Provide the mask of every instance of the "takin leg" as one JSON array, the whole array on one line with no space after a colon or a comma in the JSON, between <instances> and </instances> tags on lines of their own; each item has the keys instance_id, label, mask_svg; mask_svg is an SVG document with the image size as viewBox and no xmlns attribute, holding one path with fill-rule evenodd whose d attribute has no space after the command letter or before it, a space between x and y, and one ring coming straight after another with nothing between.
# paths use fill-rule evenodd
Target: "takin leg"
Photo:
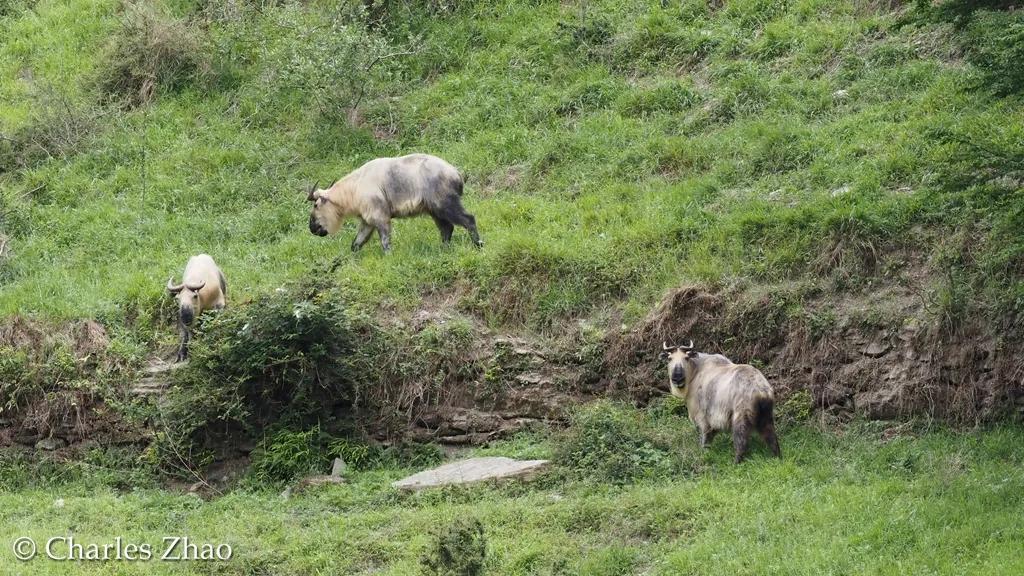
<instances>
[{"instance_id":1,"label":"takin leg","mask_svg":"<svg viewBox=\"0 0 1024 576\"><path fill-rule=\"evenodd\" d=\"M182 362L188 359L188 345L190 341L190 331L188 327L182 324L181 323L180 328L182 336L177 355L176 362Z\"/></svg>"},{"instance_id":2,"label":"takin leg","mask_svg":"<svg viewBox=\"0 0 1024 576\"><path fill-rule=\"evenodd\" d=\"M708 428L700 430L700 444L701 448L708 448L713 440L718 431L714 429Z\"/></svg>"},{"instance_id":3,"label":"takin leg","mask_svg":"<svg viewBox=\"0 0 1024 576\"><path fill-rule=\"evenodd\" d=\"M442 243L446 245L449 244L454 230L454 225L443 218L436 216L432 216L434 221L440 232Z\"/></svg>"},{"instance_id":4,"label":"takin leg","mask_svg":"<svg viewBox=\"0 0 1024 576\"><path fill-rule=\"evenodd\" d=\"M758 432L764 440L774 456L781 458L781 451L775 431L773 415L773 399L769 398L761 398L756 401L755 406L755 426Z\"/></svg>"},{"instance_id":5,"label":"takin leg","mask_svg":"<svg viewBox=\"0 0 1024 576\"><path fill-rule=\"evenodd\" d=\"M374 228L361 219L359 225L355 238L352 240L351 248L352 252L357 252L369 239L373 235Z\"/></svg>"},{"instance_id":6,"label":"takin leg","mask_svg":"<svg viewBox=\"0 0 1024 576\"><path fill-rule=\"evenodd\" d=\"M390 253L390 237L391 229L390 220L382 220L375 225L379 236L383 251L386 253Z\"/></svg>"},{"instance_id":7,"label":"takin leg","mask_svg":"<svg viewBox=\"0 0 1024 576\"><path fill-rule=\"evenodd\" d=\"M781 458L781 450L775 431L773 419L771 415L768 415L767 419L761 423L758 431L761 436L775 457Z\"/></svg>"},{"instance_id":8,"label":"takin leg","mask_svg":"<svg viewBox=\"0 0 1024 576\"><path fill-rule=\"evenodd\" d=\"M456 225L463 227L470 233L473 243L478 247L482 247L483 243L478 233L474 216L465 211L458 196L449 199L444 208L443 218Z\"/></svg>"},{"instance_id":9,"label":"takin leg","mask_svg":"<svg viewBox=\"0 0 1024 576\"><path fill-rule=\"evenodd\" d=\"M750 428L750 424L748 419L743 417L734 418L732 429L732 439L734 447L735 458L734 460L736 464L741 463L747 454L749 444Z\"/></svg>"}]
</instances>

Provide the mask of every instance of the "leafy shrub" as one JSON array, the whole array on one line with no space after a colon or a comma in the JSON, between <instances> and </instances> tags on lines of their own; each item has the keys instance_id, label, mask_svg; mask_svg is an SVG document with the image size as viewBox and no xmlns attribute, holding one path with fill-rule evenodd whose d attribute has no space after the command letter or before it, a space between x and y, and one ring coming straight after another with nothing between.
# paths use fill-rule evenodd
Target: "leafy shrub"
<instances>
[{"instance_id":1,"label":"leafy shrub","mask_svg":"<svg viewBox=\"0 0 1024 576\"><path fill-rule=\"evenodd\" d=\"M120 31L113 39L107 66L98 79L100 89L108 98L124 101L133 106L149 103L159 91L172 92L209 75L212 69L208 50L200 36L184 22L159 11L154 3L126 3Z\"/></svg>"},{"instance_id":2,"label":"leafy shrub","mask_svg":"<svg viewBox=\"0 0 1024 576\"><path fill-rule=\"evenodd\" d=\"M427 468L439 464L443 458L443 451L435 444L401 443L384 447L379 445L372 445L344 438L330 440L327 450L332 458L339 457L343 459L347 465L357 470L365 470L383 468Z\"/></svg>"},{"instance_id":3,"label":"leafy shrub","mask_svg":"<svg viewBox=\"0 0 1024 576\"><path fill-rule=\"evenodd\" d=\"M168 441L182 446L203 445L215 427L238 429L253 434L276 422L301 426L329 413L335 405L351 403L358 391L358 382L351 364L355 335L350 327L340 295L316 283L307 283L257 298L248 305L231 308L208 320L196 331L188 366L174 372L174 387L169 391L163 417Z\"/></svg>"},{"instance_id":4,"label":"leafy shrub","mask_svg":"<svg viewBox=\"0 0 1024 576\"><path fill-rule=\"evenodd\" d=\"M0 134L0 173L29 168L51 159L63 160L79 152L98 131L98 119L104 111L72 100L52 86L33 84L30 89L34 105L26 121L20 127L8 134Z\"/></svg>"},{"instance_id":5,"label":"leafy shrub","mask_svg":"<svg viewBox=\"0 0 1024 576\"><path fill-rule=\"evenodd\" d=\"M792 424L796 424L803 423L809 420L813 413L813 400L810 394L807 390L799 390L791 395L776 408L778 413L777 418L781 423Z\"/></svg>"},{"instance_id":6,"label":"leafy shrub","mask_svg":"<svg viewBox=\"0 0 1024 576\"><path fill-rule=\"evenodd\" d=\"M439 19L457 12L462 7L473 4L473 1L457 0L368 0L363 3L366 10L365 19L371 26L392 34L407 32L410 25L424 21Z\"/></svg>"},{"instance_id":7,"label":"leafy shrub","mask_svg":"<svg viewBox=\"0 0 1024 576\"><path fill-rule=\"evenodd\" d=\"M671 404L659 403L647 413L612 401L598 401L574 411L570 417L570 426L556 441L555 460L582 478L620 484L651 477L664 477L693 467L694 459L693 452L686 452L683 446L674 444L673 439L680 436L678 427L683 421L675 414Z\"/></svg>"},{"instance_id":8,"label":"leafy shrub","mask_svg":"<svg viewBox=\"0 0 1024 576\"><path fill-rule=\"evenodd\" d=\"M84 432L93 425L91 408L93 401L102 396L111 374L102 374L78 359L66 334L43 336L39 341L27 343L16 350L0 344L0 413L15 426L46 435L72 427Z\"/></svg>"},{"instance_id":9,"label":"leafy shrub","mask_svg":"<svg viewBox=\"0 0 1024 576\"><path fill-rule=\"evenodd\" d=\"M0 349L0 414L15 410L23 403L33 376L32 368L29 364L29 360L25 351L4 347Z\"/></svg>"},{"instance_id":10,"label":"leafy shrub","mask_svg":"<svg viewBox=\"0 0 1024 576\"><path fill-rule=\"evenodd\" d=\"M433 535L431 545L421 558L422 573L427 576L477 576L483 573L486 556L486 538L482 523L477 518L457 518Z\"/></svg>"},{"instance_id":11,"label":"leafy shrub","mask_svg":"<svg viewBox=\"0 0 1024 576\"><path fill-rule=\"evenodd\" d=\"M319 426L309 430L297 432L286 430L280 430L266 438L252 455L251 477L262 483L286 482L304 476L316 473L324 473L331 460L322 449L323 445L322 435Z\"/></svg>"}]
</instances>

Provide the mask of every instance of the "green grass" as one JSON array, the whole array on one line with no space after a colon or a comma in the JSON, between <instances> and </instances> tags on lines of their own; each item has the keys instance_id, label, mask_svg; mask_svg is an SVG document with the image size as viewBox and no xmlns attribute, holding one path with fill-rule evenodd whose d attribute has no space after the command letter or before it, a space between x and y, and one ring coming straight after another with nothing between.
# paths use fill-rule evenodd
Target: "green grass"
<instances>
[{"instance_id":1,"label":"green grass","mask_svg":"<svg viewBox=\"0 0 1024 576\"><path fill-rule=\"evenodd\" d=\"M1024 430L1010 426L966 433L907 428L907 435L881 442L881 427L860 425L826 433L809 427L790 428L782 438L786 459L770 459L760 444L747 464L733 466L727 439L718 438L709 452L699 457L704 472L696 476L663 478L615 487L558 473L526 486L478 487L402 495L387 485L407 471L387 469L354 473L349 484L327 487L282 500L276 492L237 491L211 501L160 490L140 490L120 493L81 483L0 492L0 541L7 543L24 534L39 539L72 533L82 543L104 543L117 536L157 545L163 535L187 535L194 541L232 544L235 557L228 563L82 563L73 567L80 574L414 574L436 528L466 515L482 520L488 544L487 574L891 574L1016 574L1024 567L1019 551L1024 485L1019 449ZM489 448L481 453L539 457L551 454L546 440L536 436ZM43 560L14 565L5 545L4 574L64 574L69 565ZM689 423L677 418L670 431L692 446L697 441Z\"/></svg>"},{"instance_id":2,"label":"green grass","mask_svg":"<svg viewBox=\"0 0 1024 576\"><path fill-rule=\"evenodd\" d=\"M1019 305L1021 246L1005 229L1020 207L1019 190L966 184L948 191L943 170L959 152L971 157L957 174L980 170L966 145L934 136L941 129L1015 159L1024 120L1017 97L995 98L977 87L975 71L952 56L946 45L954 41L950 25L897 26L898 16L845 3L806 1L791 3L736 2L712 13L701 3L588 3L585 11L560 4L483 2L433 14L395 6L376 41L420 51L387 60L386 73L372 79L362 104L363 127L353 128L333 110L348 101L330 99L326 112L305 63L294 63L300 88L279 87L266 71L299 42L285 26L315 26L335 10L332 2L276 8L238 18L218 17L219 3L200 13L185 2L170 11L204 24L218 80L162 93L148 107L103 112L97 131L65 161L47 161L0 176L0 189L7 200L11 257L0 265L0 316L21 312L60 318L95 316L117 324L126 309L153 309L165 283L192 253L211 252L227 272L235 302L342 259L335 276L368 303L415 304L418 294L465 286L463 304L492 322L543 330L603 305L624 308L632 319L644 313L666 289L688 281L774 281L832 275L820 262L830 243L853 233L859 245L888 250L908 243L928 255L941 249L927 244L965 227L981 230L978 251L999 258L965 262L966 278L983 291L985 308L1011 309ZM339 238L317 239L306 231L307 207L299 191L312 180L335 179L372 157L414 151L441 154L469 176L466 207L477 215L487 248L476 252L461 233L451 251L442 251L429 218L396 223L394 255L385 259L376 245L355 256L347 252L350 223ZM12 103L0 116L0 131L11 133L27 122L33 87L46 82L87 106L104 74L109 32L118 29L116 9L107 1L90 2L89 17L70 21L64 4L42 0L34 10L0 19L0 90ZM983 192L1002 201L962 206ZM43 184L48 188L27 199L22 193ZM343 77L334 82L343 95L351 88ZM405 32L422 37L409 45Z\"/></svg>"}]
</instances>

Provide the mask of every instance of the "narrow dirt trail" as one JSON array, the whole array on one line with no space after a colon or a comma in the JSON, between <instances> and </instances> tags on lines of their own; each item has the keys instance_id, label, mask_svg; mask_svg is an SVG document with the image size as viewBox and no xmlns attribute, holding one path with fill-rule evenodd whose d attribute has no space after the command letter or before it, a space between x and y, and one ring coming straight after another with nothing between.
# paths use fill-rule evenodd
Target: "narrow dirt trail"
<instances>
[{"instance_id":1,"label":"narrow dirt trail","mask_svg":"<svg viewBox=\"0 0 1024 576\"><path fill-rule=\"evenodd\" d=\"M172 363L160 358L149 358L143 371L143 377L138 380L131 388L131 393L137 395L145 396L156 395L162 396L169 386L171 378L171 373L176 369L185 364L181 363Z\"/></svg>"}]
</instances>

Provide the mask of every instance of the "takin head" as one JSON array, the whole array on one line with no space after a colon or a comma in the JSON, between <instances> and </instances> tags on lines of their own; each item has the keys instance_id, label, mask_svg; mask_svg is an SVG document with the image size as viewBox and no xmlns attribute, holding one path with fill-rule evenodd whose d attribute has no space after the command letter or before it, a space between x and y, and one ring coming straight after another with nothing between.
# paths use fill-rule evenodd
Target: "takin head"
<instances>
[{"instance_id":1,"label":"takin head","mask_svg":"<svg viewBox=\"0 0 1024 576\"><path fill-rule=\"evenodd\" d=\"M174 296L179 305L179 314L181 322L186 325L191 325L197 311L201 313L200 292L206 283L205 281L195 284L182 283L177 285L173 283L173 277L168 279L167 290Z\"/></svg>"},{"instance_id":2,"label":"takin head","mask_svg":"<svg viewBox=\"0 0 1024 576\"><path fill-rule=\"evenodd\" d=\"M313 203L309 221L309 229L312 234L323 237L336 232L341 227L342 219L337 208L330 198L325 190L318 190L318 182L312 185L307 196L307 200Z\"/></svg>"},{"instance_id":3,"label":"takin head","mask_svg":"<svg viewBox=\"0 0 1024 576\"><path fill-rule=\"evenodd\" d=\"M664 341L660 357L668 361L668 370L670 383L673 389L678 388L681 392L685 391L687 379L687 371L694 369L689 360L698 354L694 349L694 345L691 339L687 345L670 346Z\"/></svg>"}]
</instances>

